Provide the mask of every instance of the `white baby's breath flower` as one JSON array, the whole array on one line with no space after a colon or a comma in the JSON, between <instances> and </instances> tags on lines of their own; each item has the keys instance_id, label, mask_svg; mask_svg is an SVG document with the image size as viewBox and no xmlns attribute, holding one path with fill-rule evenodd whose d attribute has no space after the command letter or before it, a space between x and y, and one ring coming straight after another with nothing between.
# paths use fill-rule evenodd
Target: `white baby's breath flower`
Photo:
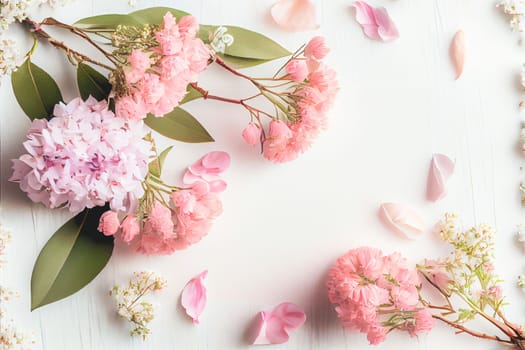
<instances>
[{"instance_id":1,"label":"white baby's breath flower","mask_svg":"<svg viewBox=\"0 0 525 350\"><path fill-rule=\"evenodd\" d=\"M510 20L510 24L511 28L515 31L521 32L525 32L525 0L502 0L496 7L502 8L505 14L511 16Z\"/></svg>"},{"instance_id":2,"label":"white baby's breath flower","mask_svg":"<svg viewBox=\"0 0 525 350\"><path fill-rule=\"evenodd\" d=\"M7 38L3 39L0 36L0 78L5 75L8 75L20 65L23 58L18 49L17 45L15 41Z\"/></svg>"},{"instance_id":3,"label":"white baby's breath flower","mask_svg":"<svg viewBox=\"0 0 525 350\"><path fill-rule=\"evenodd\" d=\"M223 26L219 26L215 31L210 38L210 45L213 50L217 53L224 53L227 47L233 44L235 38L231 34L227 34L228 29Z\"/></svg>"},{"instance_id":4,"label":"white baby's breath flower","mask_svg":"<svg viewBox=\"0 0 525 350\"><path fill-rule=\"evenodd\" d=\"M520 275L519 277L518 275L518 279L517 283L518 285L521 289L525 289L525 275Z\"/></svg>"}]
</instances>

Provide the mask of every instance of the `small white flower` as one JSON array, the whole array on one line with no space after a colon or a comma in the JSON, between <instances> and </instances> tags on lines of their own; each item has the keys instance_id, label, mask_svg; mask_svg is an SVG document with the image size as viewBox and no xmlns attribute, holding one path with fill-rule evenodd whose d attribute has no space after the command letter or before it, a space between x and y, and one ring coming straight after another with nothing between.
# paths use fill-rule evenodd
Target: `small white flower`
<instances>
[{"instance_id":1,"label":"small white flower","mask_svg":"<svg viewBox=\"0 0 525 350\"><path fill-rule=\"evenodd\" d=\"M216 53L224 53L227 47L231 46L234 41L234 37L227 33L227 28L223 26L219 26L211 36L210 41L210 45Z\"/></svg>"},{"instance_id":2,"label":"small white flower","mask_svg":"<svg viewBox=\"0 0 525 350\"><path fill-rule=\"evenodd\" d=\"M521 32L525 32L525 0L503 0L496 6L502 8L503 8L504 13L511 16L510 23L511 28L515 31Z\"/></svg>"},{"instance_id":3,"label":"small white flower","mask_svg":"<svg viewBox=\"0 0 525 350\"><path fill-rule=\"evenodd\" d=\"M21 62L23 57L21 56L16 44L16 42L10 39L0 39L0 78L5 75L9 74L19 66Z\"/></svg>"},{"instance_id":4,"label":"small white flower","mask_svg":"<svg viewBox=\"0 0 525 350\"><path fill-rule=\"evenodd\" d=\"M519 277L518 275L518 279L517 283L520 288L525 289L525 275L520 275Z\"/></svg>"}]
</instances>

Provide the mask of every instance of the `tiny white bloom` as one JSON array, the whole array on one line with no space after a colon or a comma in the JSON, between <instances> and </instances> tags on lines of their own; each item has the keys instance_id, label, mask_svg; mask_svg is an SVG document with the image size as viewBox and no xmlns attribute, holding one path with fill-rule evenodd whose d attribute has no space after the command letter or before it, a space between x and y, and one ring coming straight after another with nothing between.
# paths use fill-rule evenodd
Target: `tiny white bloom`
<instances>
[{"instance_id":1,"label":"tiny white bloom","mask_svg":"<svg viewBox=\"0 0 525 350\"><path fill-rule=\"evenodd\" d=\"M223 26L219 26L215 31L210 38L210 45L213 50L217 53L224 53L227 47L232 45L234 41L234 37L230 34L227 34L227 28Z\"/></svg>"}]
</instances>

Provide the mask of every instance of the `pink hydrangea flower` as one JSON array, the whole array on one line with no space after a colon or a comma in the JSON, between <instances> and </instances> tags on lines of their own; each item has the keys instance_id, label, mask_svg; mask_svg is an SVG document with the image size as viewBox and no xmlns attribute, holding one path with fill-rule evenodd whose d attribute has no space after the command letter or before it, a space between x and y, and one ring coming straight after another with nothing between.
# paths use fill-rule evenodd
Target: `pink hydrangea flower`
<instances>
[{"instance_id":1,"label":"pink hydrangea flower","mask_svg":"<svg viewBox=\"0 0 525 350\"><path fill-rule=\"evenodd\" d=\"M191 16L184 16L178 23L169 11L164 17L161 28L155 34L155 38L158 45L144 50L133 50L128 59L128 64L123 67L129 94L115 98L117 116L126 119L136 120L145 118L149 112L159 118L177 107L187 93L186 88L189 83L196 81L198 74L207 68L210 52L202 40L196 37L199 27L196 19Z\"/></svg>"},{"instance_id":2,"label":"pink hydrangea flower","mask_svg":"<svg viewBox=\"0 0 525 350\"><path fill-rule=\"evenodd\" d=\"M24 146L28 153L21 156L13 161L13 174L9 181L18 182L22 191L26 192L31 200L42 203L50 208L67 206L71 212L79 212L85 208L102 206L108 201L112 210L128 212L132 210L143 193L142 183L148 171L148 164L151 148L151 144L143 139L145 132L142 122L117 118L108 106L106 101L97 101L91 97L84 102L79 97L66 104L61 103L55 106L54 117L50 120L34 120L29 130Z\"/></svg>"},{"instance_id":3,"label":"pink hydrangea flower","mask_svg":"<svg viewBox=\"0 0 525 350\"><path fill-rule=\"evenodd\" d=\"M107 236L111 236L118 232L120 226L120 222L118 218L118 214L113 211L105 211L101 216L99 220L99 225L97 229L105 235Z\"/></svg>"},{"instance_id":4,"label":"pink hydrangea flower","mask_svg":"<svg viewBox=\"0 0 525 350\"><path fill-rule=\"evenodd\" d=\"M418 291L421 285L421 279L415 266L410 264L399 254L384 256L380 250L367 247L361 247L350 251L338 259L330 270L327 284L329 300L334 304L337 313L344 327L356 330L366 334L370 344L378 344L385 340L387 333L394 329L407 330L412 336L430 330L434 324L430 312L420 303ZM398 320L396 324L391 323L393 319Z\"/></svg>"}]
</instances>

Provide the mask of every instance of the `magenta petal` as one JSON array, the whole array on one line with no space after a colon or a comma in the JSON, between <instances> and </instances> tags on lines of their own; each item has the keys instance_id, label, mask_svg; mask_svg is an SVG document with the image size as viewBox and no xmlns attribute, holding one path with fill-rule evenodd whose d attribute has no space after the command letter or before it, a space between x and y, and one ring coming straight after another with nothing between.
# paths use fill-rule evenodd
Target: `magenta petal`
<instances>
[{"instance_id":1,"label":"magenta petal","mask_svg":"<svg viewBox=\"0 0 525 350\"><path fill-rule=\"evenodd\" d=\"M383 203L380 208L379 215L384 224L396 233L406 238L415 239L423 233L425 224L420 215L412 208L406 205L395 203Z\"/></svg>"},{"instance_id":2,"label":"magenta petal","mask_svg":"<svg viewBox=\"0 0 525 350\"><path fill-rule=\"evenodd\" d=\"M275 22L283 29L289 31L303 31L318 29L316 9L314 4L309 0L280 0L273 5L271 9L271 15Z\"/></svg>"},{"instance_id":3,"label":"magenta petal","mask_svg":"<svg viewBox=\"0 0 525 350\"><path fill-rule=\"evenodd\" d=\"M231 159L227 152L219 151L210 152L201 158L201 164L209 171L207 172L212 172L217 174L222 172L226 170L230 165Z\"/></svg>"},{"instance_id":4,"label":"magenta petal","mask_svg":"<svg viewBox=\"0 0 525 350\"><path fill-rule=\"evenodd\" d=\"M378 33L382 41L387 42L393 41L399 37L399 33L394 23L390 17L387 11L384 7L380 7L375 9L375 17L377 22L378 28Z\"/></svg>"},{"instance_id":5,"label":"magenta petal","mask_svg":"<svg viewBox=\"0 0 525 350\"><path fill-rule=\"evenodd\" d=\"M272 314L280 318L284 323L287 329L292 329L290 330L296 329L303 325L306 320L306 316L303 310L298 306L292 303L286 302L278 305L272 312Z\"/></svg>"},{"instance_id":6,"label":"magenta petal","mask_svg":"<svg viewBox=\"0 0 525 350\"><path fill-rule=\"evenodd\" d=\"M452 175L455 167L454 162L450 158L445 155L441 154L434 154L431 163L427 183L427 199L434 202L444 198L447 193L446 185L449 179Z\"/></svg>"},{"instance_id":7,"label":"magenta petal","mask_svg":"<svg viewBox=\"0 0 525 350\"><path fill-rule=\"evenodd\" d=\"M202 273L196 276L189 281L184 288L182 294L181 299L181 303L187 314L189 316L193 319L194 324L199 324L199 317L203 312L207 302L206 288L204 284L204 279L207 274L207 270L204 270Z\"/></svg>"}]
</instances>

